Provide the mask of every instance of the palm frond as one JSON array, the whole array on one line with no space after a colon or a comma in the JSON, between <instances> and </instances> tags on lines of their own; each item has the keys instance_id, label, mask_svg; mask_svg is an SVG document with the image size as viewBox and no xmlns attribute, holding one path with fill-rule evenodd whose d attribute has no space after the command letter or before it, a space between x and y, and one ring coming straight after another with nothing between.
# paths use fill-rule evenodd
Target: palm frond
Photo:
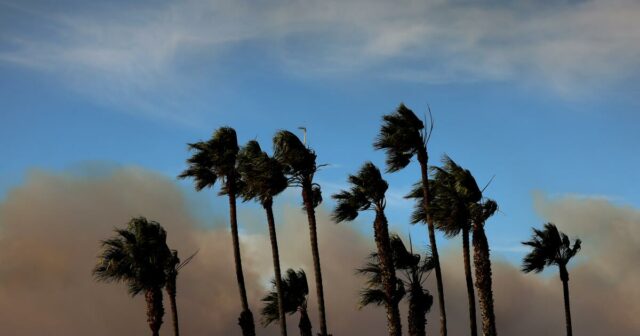
<instances>
[{"instance_id":1,"label":"palm frond","mask_svg":"<svg viewBox=\"0 0 640 336\"><path fill-rule=\"evenodd\" d=\"M384 150L387 155L386 162L387 172L394 172L403 169L409 164L412 157L418 153L418 151L425 150L425 146L424 123L415 115L413 111L407 108L404 104L401 104L393 113L383 116L383 122L379 133L374 143L374 148Z\"/></svg>"}]
</instances>

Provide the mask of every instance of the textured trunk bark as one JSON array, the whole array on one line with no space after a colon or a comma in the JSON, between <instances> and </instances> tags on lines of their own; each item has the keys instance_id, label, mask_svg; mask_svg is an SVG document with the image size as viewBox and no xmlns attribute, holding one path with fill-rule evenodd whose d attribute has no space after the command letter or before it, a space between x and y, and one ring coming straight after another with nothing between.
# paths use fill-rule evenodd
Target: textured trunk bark
<instances>
[{"instance_id":1,"label":"textured trunk bark","mask_svg":"<svg viewBox=\"0 0 640 336\"><path fill-rule=\"evenodd\" d=\"M470 336L477 336L476 308L475 303L475 295L473 286L473 281L471 271L470 251L469 240L469 228L463 228L462 233L464 262L467 291L469 306Z\"/></svg>"},{"instance_id":2,"label":"textured trunk bark","mask_svg":"<svg viewBox=\"0 0 640 336\"><path fill-rule=\"evenodd\" d=\"M429 240L432 256L435 266L436 280L438 296L438 301L440 313L440 336L447 336L447 323L444 292L442 276L437 247L434 224L431 218L428 214L429 202L429 190L428 167L428 156L426 151L418 153L418 158L421 168L422 187L423 191L424 207L427 214L427 221Z\"/></svg>"},{"instance_id":3,"label":"textured trunk bark","mask_svg":"<svg viewBox=\"0 0 640 336\"><path fill-rule=\"evenodd\" d=\"M566 322L566 328L567 336L572 336L572 327L570 307L569 286L568 288L569 277L567 269L566 271L566 266L560 265L560 272L561 280L563 285L564 303Z\"/></svg>"},{"instance_id":4,"label":"textured trunk bark","mask_svg":"<svg viewBox=\"0 0 640 336\"><path fill-rule=\"evenodd\" d=\"M263 206L267 214L268 226L273 258L276 288L278 296L279 322L282 336L287 336L286 317L284 307L282 287L282 281L279 257L278 245L277 240L274 217L272 209L272 201L268 201L263 204Z\"/></svg>"},{"instance_id":5,"label":"textured trunk bark","mask_svg":"<svg viewBox=\"0 0 640 336\"><path fill-rule=\"evenodd\" d=\"M422 288L420 284L415 284L411 290L413 291L409 304L408 319L408 330L410 336L426 336L426 309L423 298L423 293Z\"/></svg>"},{"instance_id":6,"label":"textured trunk bark","mask_svg":"<svg viewBox=\"0 0 640 336\"><path fill-rule=\"evenodd\" d=\"M324 298L322 275L321 268L317 237L315 210L313 204L314 203L312 189L311 181L304 181L302 188L302 196L307 214L310 234L310 241L313 259L315 280L319 312L320 332L319 336L328 336L326 322L326 318Z\"/></svg>"},{"instance_id":7,"label":"textured trunk bark","mask_svg":"<svg viewBox=\"0 0 640 336\"><path fill-rule=\"evenodd\" d=\"M396 298L396 285L397 281L394 267L387 221L386 217L382 211L377 210L374 224L374 231L376 244L381 267L383 287L385 292L386 300L388 330L390 336L402 336L400 316L398 305L398 301Z\"/></svg>"},{"instance_id":8,"label":"textured trunk bark","mask_svg":"<svg viewBox=\"0 0 640 336\"><path fill-rule=\"evenodd\" d=\"M299 330L301 336L312 336L312 326L306 309L301 309L300 312Z\"/></svg>"},{"instance_id":9,"label":"textured trunk bark","mask_svg":"<svg viewBox=\"0 0 640 336\"><path fill-rule=\"evenodd\" d=\"M162 301L163 299L161 288L153 288L145 291L145 298L147 305L147 321L152 332L152 336L159 336L159 331L163 321L164 310Z\"/></svg>"},{"instance_id":10,"label":"textured trunk bark","mask_svg":"<svg viewBox=\"0 0 640 336\"><path fill-rule=\"evenodd\" d=\"M239 324L242 330L243 336L255 336L255 326L252 314L248 306L248 303L243 273L237 222L236 195L235 185L234 184L235 176L229 176L227 179L226 185L228 192L230 215L230 221L235 267L237 281L241 300L242 310L239 320Z\"/></svg>"},{"instance_id":11,"label":"textured trunk bark","mask_svg":"<svg viewBox=\"0 0 640 336\"><path fill-rule=\"evenodd\" d=\"M492 275L490 257L490 253L487 239L484 230L483 223L474 223L473 234L474 260L474 264L476 279L476 287L478 291L478 295L482 321L482 330L484 336L493 336L497 335L495 320L493 296L492 289Z\"/></svg>"},{"instance_id":12,"label":"textured trunk bark","mask_svg":"<svg viewBox=\"0 0 640 336\"><path fill-rule=\"evenodd\" d=\"M166 287L166 291L170 300L170 306L172 315L172 319L174 334L174 336L179 336L179 326L177 306L176 300L177 292L177 284L176 286L177 279L175 274L171 274L169 278Z\"/></svg>"}]
</instances>

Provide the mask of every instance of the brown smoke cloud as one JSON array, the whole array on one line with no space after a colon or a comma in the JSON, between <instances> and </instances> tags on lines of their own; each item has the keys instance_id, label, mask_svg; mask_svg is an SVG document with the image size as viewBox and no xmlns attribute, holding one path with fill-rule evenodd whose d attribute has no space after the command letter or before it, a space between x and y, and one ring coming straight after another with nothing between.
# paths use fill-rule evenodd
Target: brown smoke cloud
<instances>
[{"instance_id":1,"label":"brown smoke cloud","mask_svg":"<svg viewBox=\"0 0 640 336\"><path fill-rule=\"evenodd\" d=\"M129 298L123 285L96 283L91 276L99 241L110 236L115 226L122 226L133 216L143 215L159 222L167 229L171 246L179 250L183 257L199 249L199 254L182 272L178 281L178 301L182 330L185 335L240 335L236 320L240 310L226 219L226 207L219 206L210 226L194 213L192 202L172 180L149 171L133 168L122 168L101 176L89 177L70 174L32 173L25 184L11 191L0 205L0 335L40 335L43 331L50 335L147 335L143 297ZM541 214L572 235L579 235L585 242L582 258L571 271L571 285L575 333L579 335L630 335L639 333L640 294L637 287L640 277L637 261L640 256L640 212L634 209L617 207L605 201L568 199L554 200L536 197L536 206ZM362 236L354 227L369 223L332 224L325 209L318 212L320 244L330 331L336 335L385 335L385 318L383 309L357 309L357 293L363 281L353 273L372 248L371 237ZM563 333L564 320L560 282L557 278L522 274L512 264L494 262L494 278L498 327L502 335L558 335ZM241 238L245 276L254 315L259 316L259 299L272 272L270 246L266 236L261 212L241 207L244 232ZM305 268L313 289L313 281L306 218L297 204L284 205L277 201L278 229L283 268ZM467 335L466 297L459 251L443 251L447 305L451 335ZM428 316L431 334L437 330L437 307ZM313 323L316 328L315 293L312 289L310 308ZM290 334L297 334L297 316L288 318ZM259 335L277 335L277 329L273 326L259 331ZM166 314L162 335L170 335L169 318Z\"/></svg>"}]
</instances>

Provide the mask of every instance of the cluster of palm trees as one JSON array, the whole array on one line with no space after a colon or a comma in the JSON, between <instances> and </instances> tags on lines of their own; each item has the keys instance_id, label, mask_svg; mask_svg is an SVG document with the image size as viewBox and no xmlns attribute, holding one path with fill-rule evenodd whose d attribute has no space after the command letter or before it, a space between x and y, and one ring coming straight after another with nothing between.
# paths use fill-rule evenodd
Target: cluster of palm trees
<instances>
[{"instance_id":1,"label":"cluster of palm trees","mask_svg":"<svg viewBox=\"0 0 640 336\"><path fill-rule=\"evenodd\" d=\"M373 304L385 307L389 336L403 335L399 304L406 299L409 309L407 318L409 335L425 335L426 315L432 307L434 298L424 286L425 279L435 270L441 336L447 336L447 322L444 289L436 238L436 229L450 239L461 234L468 301L470 335L477 336L476 307L476 290L480 310L482 335L497 336L493 296L490 251L484 227L486 222L498 209L497 203L485 197L472 174L445 155L441 167L429 166L428 143L434 128L430 110L428 124L403 104L393 112L383 116L382 125L373 146L386 152L386 173L392 173L404 169L415 158L420 166L421 176L406 198L415 201L412 223L425 223L428 229L429 251L423 255L414 252L411 242L408 249L399 236L389 232L385 210L388 185L378 167L371 162L365 162L358 172L348 177L349 188L332 195L336 203L332 216L335 222L354 221L362 211L374 211L373 229L376 249L358 273L367 277L365 288L360 293L360 307ZM217 182L221 185L219 194L227 196L236 275L242 308L238 320L243 336L254 336L256 332L253 314L249 306L244 279L238 231L236 200L256 201L264 208L268 226L274 267L273 288L262 300L261 321L263 326L277 321L283 336L287 335L286 314L300 313L300 335L313 335L307 304L309 290L305 271L288 269L282 277L273 205L274 198L288 187L299 187L308 220L319 316L320 336L328 336L322 276L316 226L315 208L322 202L320 186L314 182L314 175L322 165L317 165L315 152L290 131L278 130L273 139L273 156L268 155L254 139L239 147L235 130L229 127L222 127L215 131L209 140L188 144L193 154L187 161L188 167L178 178L193 178L196 190L213 187ZM126 282L132 295L144 292L147 303L147 315L152 334L157 336L163 317L162 291L164 287L170 296L175 335L179 333L175 300L177 273L182 266L175 252L166 246L166 233L159 224L140 217L132 219L126 229L116 230L117 236L102 242L103 249L93 273L98 280ZM523 272L539 272L549 265L558 265L564 290L567 334L571 334L567 263L580 249L580 239L571 246L569 238L549 222L542 231L535 229L531 241L522 242L533 250L524 258ZM471 259L475 273L471 273Z\"/></svg>"}]
</instances>

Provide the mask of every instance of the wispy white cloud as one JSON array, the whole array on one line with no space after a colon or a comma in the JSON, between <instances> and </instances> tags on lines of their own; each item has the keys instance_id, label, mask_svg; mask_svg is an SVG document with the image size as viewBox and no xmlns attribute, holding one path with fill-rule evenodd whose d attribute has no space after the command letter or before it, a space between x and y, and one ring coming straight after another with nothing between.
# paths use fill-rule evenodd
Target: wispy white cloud
<instances>
[{"instance_id":1,"label":"wispy white cloud","mask_svg":"<svg viewBox=\"0 0 640 336\"><path fill-rule=\"evenodd\" d=\"M76 89L110 100L116 104L128 104L148 114L178 120L190 120L194 116L184 116L180 103L189 100L194 79L202 69L218 65L226 54L250 44L290 76L339 78L356 74L431 83L451 83L483 81L513 81L549 87L554 92L564 95L591 92L629 77L640 69L640 3L632 0L558 2L554 4L533 1L480 3L463 1L279 1L267 2L211 0L187 0L162 4L106 6L84 11L46 10L26 4L0 5L22 15L39 17L35 21L54 27L49 34L34 34L17 30L0 34L0 61L51 72ZM155 100L159 96L164 97L161 105ZM175 107L158 109L159 105Z\"/></svg>"}]
</instances>

